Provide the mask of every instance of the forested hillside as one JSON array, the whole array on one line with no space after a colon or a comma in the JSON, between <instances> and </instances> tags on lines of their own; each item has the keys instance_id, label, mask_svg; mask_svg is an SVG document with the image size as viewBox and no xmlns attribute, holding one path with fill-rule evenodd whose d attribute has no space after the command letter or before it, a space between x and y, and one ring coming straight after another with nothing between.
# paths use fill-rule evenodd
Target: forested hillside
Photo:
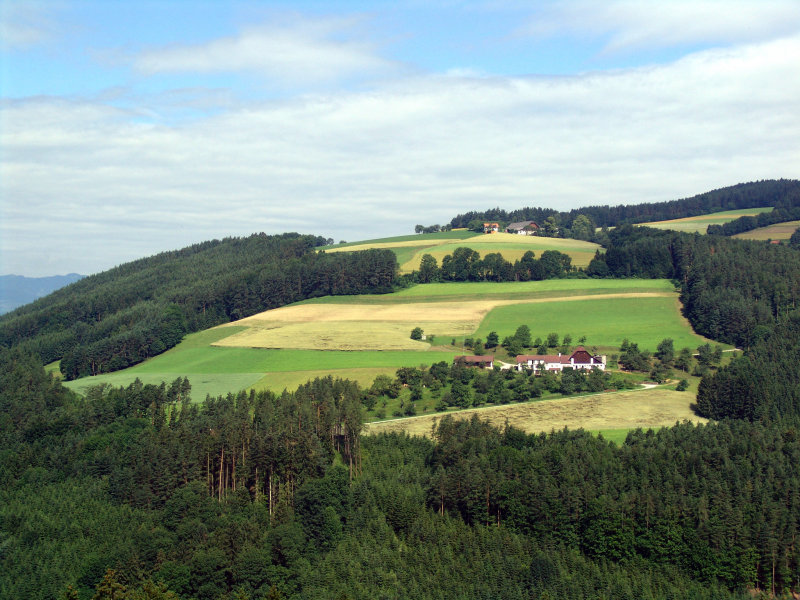
<instances>
[{"instance_id":1,"label":"forested hillside","mask_svg":"<svg viewBox=\"0 0 800 600\"><path fill-rule=\"evenodd\" d=\"M697 195L690 198L662 202L612 206L588 206L566 212L549 209L528 207L508 212L499 208L483 211L473 211L454 217L450 223L451 228L468 227L474 221L499 221L505 223L528 220L533 220L542 225L548 217L553 217L560 228L570 229L577 215L585 215L596 227L611 227L629 223L639 223L675 219L722 211L758 207L785 207L800 204L800 181L780 179L738 184Z\"/></svg>"},{"instance_id":2,"label":"forested hillside","mask_svg":"<svg viewBox=\"0 0 800 600\"><path fill-rule=\"evenodd\" d=\"M716 236L691 235L627 226L611 231L607 253L596 257L587 270L591 273L622 277L663 277L676 279L680 284L684 311L697 333L745 348L745 354L717 372L704 375L698 395L698 410L701 415L717 419L725 417L768 420L800 416L800 261L800 251L795 248Z\"/></svg>"},{"instance_id":3,"label":"forested hillside","mask_svg":"<svg viewBox=\"0 0 800 600\"><path fill-rule=\"evenodd\" d=\"M173 347L186 334L310 297L338 294L381 293L391 291L397 266L395 255L391 251L379 250L341 254L318 253L314 248L327 242L322 238L292 234L270 236L259 234L244 238L230 238L212 241L128 263L82 280L0 318L0 346L20 347L37 353L45 363L60 359L62 372L68 379L122 369Z\"/></svg>"},{"instance_id":4,"label":"forested hillside","mask_svg":"<svg viewBox=\"0 0 800 600\"><path fill-rule=\"evenodd\" d=\"M99 389L84 400L73 397L23 352L4 350L0 352L0 528L3 544L0 568L0 596L11 598L200 598L547 598L745 598L747 587L787 591L799 566L795 539L800 511L800 484L796 473L800 441L794 429L741 422L707 427L685 425L657 434L637 432L621 448L580 431L530 436L514 429L498 430L477 421L441 421L434 441L393 435L359 439L359 391L355 383L319 379L289 394L243 394L188 404L189 384L180 378L170 385Z\"/></svg>"}]
</instances>

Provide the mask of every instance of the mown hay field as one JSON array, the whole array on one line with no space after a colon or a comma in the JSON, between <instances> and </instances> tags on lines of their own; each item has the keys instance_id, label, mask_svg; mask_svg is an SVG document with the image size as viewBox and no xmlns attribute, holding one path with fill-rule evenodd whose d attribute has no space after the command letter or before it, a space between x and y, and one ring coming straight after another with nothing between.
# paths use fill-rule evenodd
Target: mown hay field
<instances>
[{"instance_id":1,"label":"mown hay field","mask_svg":"<svg viewBox=\"0 0 800 600\"><path fill-rule=\"evenodd\" d=\"M778 223L746 232L736 234L732 237L743 239L756 240L762 241L767 240L788 240L791 236L800 226L800 220Z\"/></svg>"},{"instance_id":2,"label":"mown hay field","mask_svg":"<svg viewBox=\"0 0 800 600\"><path fill-rule=\"evenodd\" d=\"M530 433L548 432L566 427L573 429L581 428L593 431L666 427L685 420L699 423L708 421L695 415L689 406L694 400L694 395L686 392L677 392L671 389L661 387L645 390L615 392L568 398L482 408L453 412L452 416L457 419L470 418L475 414L501 428L506 423ZM433 426L446 412L428 415L371 423L366 426L366 433L402 431L412 435L430 436Z\"/></svg>"},{"instance_id":3,"label":"mown hay field","mask_svg":"<svg viewBox=\"0 0 800 600\"><path fill-rule=\"evenodd\" d=\"M518 326L525 324L545 337L550 331L573 334L575 339L586 334L587 344L618 347L624 337L641 339L641 348L652 347L672 333L678 343L694 347L705 340L692 334L681 320L675 291L642 292L507 299L491 298L446 302L395 304L301 304L267 311L236 322L235 327L246 327L233 335L214 342L214 346L256 348L288 348L320 350L426 350L430 343L410 339L410 331L417 326L436 338L461 338L474 334L484 338L491 331L497 331L501 336L512 335Z\"/></svg>"},{"instance_id":4,"label":"mown hay field","mask_svg":"<svg viewBox=\"0 0 800 600\"><path fill-rule=\"evenodd\" d=\"M734 220L743 216L752 216L771 211L773 207L754 208L725 211L677 219L654 222L641 223L638 225L662 229L694 233L693 232L705 233L708 225L715 224L723 224Z\"/></svg>"}]
</instances>

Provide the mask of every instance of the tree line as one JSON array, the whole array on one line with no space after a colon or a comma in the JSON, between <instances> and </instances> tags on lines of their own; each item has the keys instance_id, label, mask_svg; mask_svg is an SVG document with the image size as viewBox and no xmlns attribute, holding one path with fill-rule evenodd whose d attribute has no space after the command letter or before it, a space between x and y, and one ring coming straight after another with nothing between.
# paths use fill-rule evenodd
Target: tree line
<instances>
[{"instance_id":1,"label":"tree line","mask_svg":"<svg viewBox=\"0 0 800 600\"><path fill-rule=\"evenodd\" d=\"M689 217L721 211L747 208L780 206L800 201L800 181L781 179L744 183L711 191L688 198L663 202L610 206L589 206L567 211L530 207L509 211L498 208L481 211L472 211L455 216L450 223L451 228L469 227L471 222L508 222L534 220L540 225L551 216L559 228L572 229L574 220L582 214L598 227L613 227L628 223L639 223Z\"/></svg>"},{"instance_id":2,"label":"tree line","mask_svg":"<svg viewBox=\"0 0 800 600\"><path fill-rule=\"evenodd\" d=\"M712 235L719 235L730 236L779 223L796 220L800 220L800 199L797 199L793 206L780 207L776 207L771 211L752 216L745 215L727 223L718 225L716 224L709 225L707 229L707 234Z\"/></svg>"},{"instance_id":3,"label":"tree line","mask_svg":"<svg viewBox=\"0 0 800 600\"><path fill-rule=\"evenodd\" d=\"M425 254L421 257L419 269L411 275L411 280L420 283L428 283L440 281L492 281L496 282L515 281L535 281L563 277L579 271L571 265L571 256L555 250L545 250L537 260L533 251L528 251L518 260L512 263L504 258L501 253L488 253L482 258L476 250L466 247L460 247L442 258L441 267L436 258L429 254Z\"/></svg>"},{"instance_id":4,"label":"tree line","mask_svg":"<svg viewBox=\"0 0 800 600\"><path fill-rule=\"evenodd\" d=\"M159 354L180 342L184 335L303 299L319 296L390 292L398 269L394 252L383 250L328 254L315 250L328 242L323 238L293 234L270 236L258 234L243 238L217 240L139 260L84 279L0 318L0 346L18 346L36 352L45 363L61 359L62 374L69 379L122 369Z\"/></svg>"}]
</instances>

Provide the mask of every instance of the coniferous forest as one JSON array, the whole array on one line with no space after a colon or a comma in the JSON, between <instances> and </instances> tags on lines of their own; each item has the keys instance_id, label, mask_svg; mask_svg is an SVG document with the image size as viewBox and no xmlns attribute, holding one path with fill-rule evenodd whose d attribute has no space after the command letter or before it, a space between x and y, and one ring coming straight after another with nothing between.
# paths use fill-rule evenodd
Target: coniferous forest
<instances>
[{"instance_id":1,"label":"coniferous forest","mask_svg":"<svg viewBox=\"0 0 800 600\"><path fill-rule=\"evenodd\" d=\"M579 430L530 435L510 427L497 429L479 420L440 419L431 439L362 434L362 405L368 393L352 382L324 377L282 394L243 392L197 402L185 377L158 386L135 383L125 388L97 387L84 397L76 396L42 369L51 347L69 353L85 326L66 321L74 341L58 346L60 318L71 301L68 296L44 299L3 319L0 355L0 598L254 599L273 598L591 598L626 599L790 597L800 591L800 252L790 246L621 226L603 233L605 247L585 272L591 277L667 277L679 284L686 315L697 332L742 348L741 356L701 379L696 411L715 420L707 425L678 424L658 432L635 430L619 445ZM202 301L211 321L240 315L316 294L390 290L396 262L382 253L355 253L348 258L309 252L317 239L291 235L210 243L206 246L148 259L157 268L119 267L132 277L129 287L103 284L104 273L74 285L97 286L96 303L137 311L137 276L174 278L174 291L144 301L184 319L184 330L202 327ZM228 257L229 280L177 276L197 255L210 262L215 250ZM236 270L237 260L227 246L268 245L270 259ZM209 286L208 296L178 294L179 283Z\"/></svg>"}]
</instances>

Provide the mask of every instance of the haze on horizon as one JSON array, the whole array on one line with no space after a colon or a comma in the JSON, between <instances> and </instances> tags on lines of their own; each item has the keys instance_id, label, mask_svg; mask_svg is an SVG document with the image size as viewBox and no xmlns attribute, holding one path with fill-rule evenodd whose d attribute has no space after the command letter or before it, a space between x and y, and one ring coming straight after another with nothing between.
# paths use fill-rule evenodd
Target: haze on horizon
<instances>
[{"instance_id":1,"label":"haze on horizon","mask_svg":"<svg viewBox=\"0 0 800 600\"><path fill-rule=\"evenodd\" d=\"M676 199L745 181L800 177L800 15L796 0L757 1L589 2L347 2L152 2L144 4L5 0L0 7L0 273L39 276L76 272L91 274L150 254L224 236L293 231L351 240L414 232L414 224L446 223L458 213L495 207L545 206L563 210L591 204L629 204Z\"/></svg>"}]
</instances>

